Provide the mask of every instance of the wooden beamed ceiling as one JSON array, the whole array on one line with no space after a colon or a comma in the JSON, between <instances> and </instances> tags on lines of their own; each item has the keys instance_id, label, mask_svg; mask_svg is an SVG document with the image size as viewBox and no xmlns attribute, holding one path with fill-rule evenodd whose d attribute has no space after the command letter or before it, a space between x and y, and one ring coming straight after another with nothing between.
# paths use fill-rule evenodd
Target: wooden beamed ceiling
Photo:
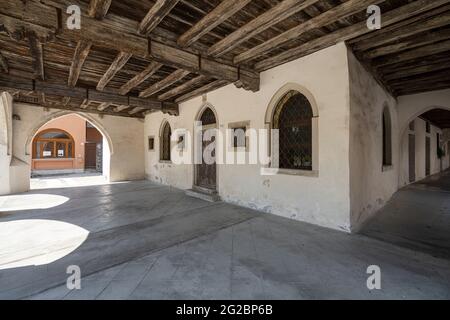
<instances>
[{"instance_id":1,"label":"wooden beamed ceiling","mask_svg":"<svg viewBox=\"0 0 450 320\"><path fill-rule=\"evenodd\" d=\"M179 103L232 83L243 90L259 91L259 73L338 43L345 41L359 59L382 85L395 96L450 87L450 0L183 0L10 0L0 2L0 89L7 89L14 94L16 100L39 105L121 116L143 117L146 112L159 110L177 115ZM378 4L382 11L382 28L378 30L367 29L367 6ZM81 30L68 30L66 23L70 16L66 9L71 5L78 5L81 9Z\"/></svg>"}]
</instances>

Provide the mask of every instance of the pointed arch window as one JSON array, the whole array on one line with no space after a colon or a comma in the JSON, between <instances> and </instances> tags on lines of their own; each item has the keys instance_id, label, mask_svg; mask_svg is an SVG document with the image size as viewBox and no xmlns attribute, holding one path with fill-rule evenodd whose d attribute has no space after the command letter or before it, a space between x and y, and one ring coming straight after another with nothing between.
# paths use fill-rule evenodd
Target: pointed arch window
<instances>
[{"instance_id":1,"label":"pointed arch window","mask_svg":"<svg viewBox=\"0 0 450 320\"><path fill-rule=\"evenodd\" d=\"M292 90L282 97L275 108L272 121L272 129L278 129L279 134L278 147L278 165L280 169L289 169L313 171L313 166L312 160L313 156L313 129L312 125L313 115L313 111L310 102L304 95L297 91Z\"/></svg>"},{"instance_id":2,"label":"pointed arch window","mask_svg":"<svg viewBox=\"0 0 450 320\"><path fill-rule=\"evenodd\" d=\"M172 134L170 125L168 122L164 122L162 130L161 132L160 143L160 160L163 161L171 161L171 134Z\"/></svg>"}]
</instances>

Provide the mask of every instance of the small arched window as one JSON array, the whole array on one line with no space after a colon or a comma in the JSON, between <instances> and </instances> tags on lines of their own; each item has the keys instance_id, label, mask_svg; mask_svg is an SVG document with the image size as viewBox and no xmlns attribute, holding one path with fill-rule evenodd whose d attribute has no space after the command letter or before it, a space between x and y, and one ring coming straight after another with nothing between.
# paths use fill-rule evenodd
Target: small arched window
<instances>
[{"instance_id":1,"label":"small arched window","mask_svg":"<svg viewBox=\"0 0 450 320\"><path fill-rule=\"evenodd\" d=\"M385 106L383 112L382 118L383 144L383 166L391 166L392 164L392 126L390 113L389 108L388 106Z\"/></svg>"},{"instance_id":2,"label":"small arched window","mask_svg":"<svg viewBox=\"0 0 450 320\"><path fill-rule=\"evenodd\" d=\"M73 158L75 153L74 146L75 148L74 140L70 134L65 131L58 129L48 129L41 132L34 138L33 143L33 159L60 158Z\"/></svg>"},{"instance_id":3,"label":"small arched window","mask_svg":"<svg viewBox=\"0 0 450 320\"><path fill-rule=\"evenodd\" d=\"M163 161L171 161L171 129L170 125L167 121L163 126L161 133L160 142L160 160Z\"/></svg>"},{"instance_id":4,"label":"small arched window","mask_svg":"<svg viewBox=\"0 0 450 320\"><path fill-rule=\"evenodd\" d=\"M310 103L306 97L297 91L293 90L287 93L278 103L273 114L273 129L279 129L279 140L278 144L279 148L278 164L280 169L309 170L313 169L312 159L313 155L312 132L312 127L313 111Z\"/></svg>"}]
</instances>

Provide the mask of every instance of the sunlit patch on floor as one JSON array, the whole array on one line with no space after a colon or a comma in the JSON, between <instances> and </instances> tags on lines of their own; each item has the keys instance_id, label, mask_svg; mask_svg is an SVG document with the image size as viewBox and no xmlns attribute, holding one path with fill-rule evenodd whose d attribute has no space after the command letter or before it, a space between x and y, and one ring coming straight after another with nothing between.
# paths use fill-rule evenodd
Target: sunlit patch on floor
<instances>
[{"instance_id":1,"label":"sunlit patch on floor","mask_svg":"<svg viewBox=\"0 0 450 320\"><path fill-rule=\"evenodd\" d=\"M68 197L58 195L44 194L25 194L27 195L22 195L0 196L0 212L7 212L25 210L43 209L47 209L62 205L63 204L70 200Z\"/></svg>"},{"instance_id":2,"label":"sunlit patch on floor","mask_svg":"<svg viewBox=\"0 0 450 320\"><path fill-rule=\"evenodd\" d=\"M0 222L0 270L23 267L49 264L66 256L75 250L87 239L89 232L85 229L72 224L59 221L49 220L19 220L17 221Z\"/></svg>"}]
</instances>

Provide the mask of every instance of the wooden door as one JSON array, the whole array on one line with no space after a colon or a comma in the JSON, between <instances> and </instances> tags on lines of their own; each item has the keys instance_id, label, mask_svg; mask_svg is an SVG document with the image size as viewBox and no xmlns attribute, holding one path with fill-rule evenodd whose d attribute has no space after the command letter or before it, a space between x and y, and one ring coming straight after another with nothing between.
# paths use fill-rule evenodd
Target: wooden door
<instances>
[{"instance_id":1,"label":"wooden door","mask_svg":"<svg viewBox=\"0 0 450 320\"><path fill-rule=\"evenodd\" d=\"M96 157L97 148L96 143L85 143L85 169L96 169L97 165L96 161L97 155Z\"/></svg>"},{"instance_id":2,"label":"wooden door","mask_svg":"<svg viewBox=\"0 0 450 320\"><path fill-rule=\"evenodd\" d=\"M415 182L416 178L416 176L415 169L416 165L415 152L416 154L415 147L415 142L416 142L414 134L409 134L409 182Z\"/></svg>"},{"instance_id":3,"label":"wooden door","mask_svg":"<svg viewBox=\"0 0 450 320\"><path fill-rule=\"evenodd\" d=\"M216 161L212 164L206 163L202 156L202 164L196 164L196 185L200 187L212 190L216 190L217 184L216 178L217 174ZM203 113L201 119L203 130L203 134L208 130L216 129L216 118L214 114L211 109L207 108ZM212 144L216 143L215 136L209 141L202 141L202 155L203 155L206 148ZM215 150L210 154L215 158L216 154Z\"/></svg>"}]
</instances>

